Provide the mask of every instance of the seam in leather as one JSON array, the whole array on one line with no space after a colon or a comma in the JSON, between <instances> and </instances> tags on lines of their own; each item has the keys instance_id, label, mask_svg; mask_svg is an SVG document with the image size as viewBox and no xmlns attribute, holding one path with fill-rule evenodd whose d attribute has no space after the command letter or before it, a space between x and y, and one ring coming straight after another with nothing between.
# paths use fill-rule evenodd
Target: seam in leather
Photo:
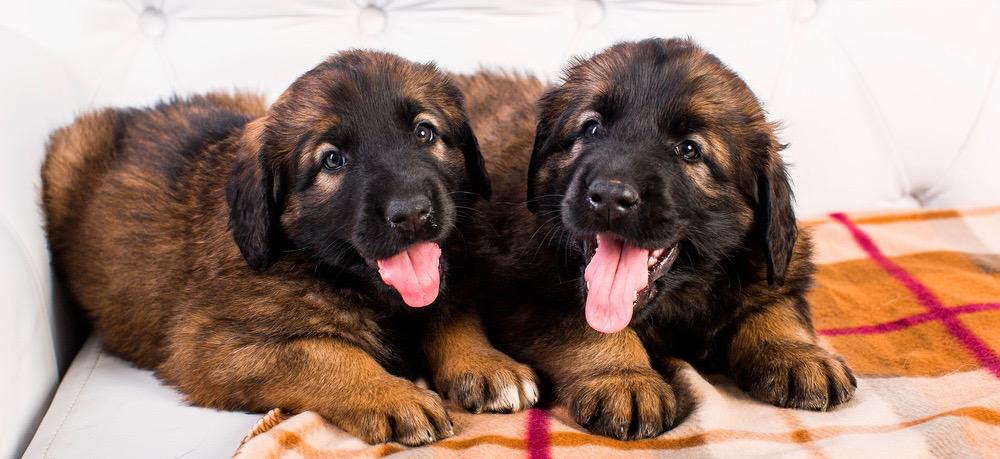
<instances>
[{"instance_id":1,"label":"seam in leather","mask_svg":"<svg viewBox=\"0 0 1000 459\"><path fill-rule=\"evenodd\" d=\"M153 47L156 53L166 68L171 79L172 91L176 93L181 92L187 92L175 67L163 47L162 42L158 41L153 43Z\"/></svg>"},{"instance_id":2,"label":"seam in leather","mask_svg":"<svg viewBox=\"0 0 1000 459\"><path fill-rule=\"evenodd\" d=\"M32 252L28 247L24 240L19 233L4 215L0 215L0 233L4 232L9 235L9 239L13 241L22 259L27 266L34 289L33 290L36 298L37 304L47 306L48 302L45 297L43 292L46 290L39 276L34 275L38 272L37 265L32 256ZM42 310L44 319L51 325L50 311L48 307L43 307Z\"/></svg>"},{"instance_id":3,"label":"seam in leather","mask_svg":"<svg viewBox=\"0 0 1000 459\"><path fill-rule=\"evenodd\" d=\"M878 124L877 134L885 143L894 167L903 187L903 195L912 197L913 187L906 170L905 163L900 156L887 119L874 96L872 90L858 64L846 46L835 32L824 26L817 26L817 29L825 33L831 39L847 60L857 79L857 83L860 87L865 100Z\"/></svg>"},{"instance_id":4,"label":"seam in leather","mask_svg":"<svg viewBox=\"0 0 1000 459\"><path fill-rule=\"evenodd\" d=\"M957 153L946 169L944 173L940 175L938 180L931 185L925 188L921 194L921 201L927 201L932 199L935 194L939 193L947 181L954 173L962 159L967 155L967 146L970 141L987 109L990 95L995 92L1000 92L1000 52L998 52L989 78L989 82L986 86L982 101L976 115L962 141L959 145Z\"/></svg>"},{"instance_id":5,"label":"seam in leather","mask_svg":"<svg viewBox=\"0 0 1000 459\"><path fill-rule=\"evenodd\" d=\"M134 13L138 14L142 12L135 7L127 0L122 0L122 4Z\"/></svg>"},{"instance_id":6,"label":"seam in leather","mask_svg":"<svg viewBox=\"0 0 1000 459\"><path fill-rule=\"evenodd\" d=\"M791 54L792 44L800 25L800 21L792 19L785 34L785 43L782 50L782 55L775 73L773 82L764 100L767 105L771 105L783 84L789 58Z\"/></svg>"},{"instance_id":7,"label":"seam in leather","mask_svg":"<svg viewBox=\"0 0 1000 459\"><path fill-rule=\"evenodd\" d=\"M15 255L19 255L22 262L27 268L30 286L37 305L40 306L40 312L35 317L35 325L40 320L49 331L49 340L52 345L52 353L56 383L60 380L58 372L57 357L58 350L55 345L55 337L51 329L52 320L50 307L44 296L45 289L39 276L35 275L37 271L35 262L27 245L17 230L4 215L0 214L0 235L6 234L8 240L13 241ZM44 418L44 413L39 410L33 412L32 422L34 430L32 437ZM58 386L55 383L54 387L49 387L46 395L42 402L50 404ZM24 448L31 444L29 439L28 444L21 445L20 448Z\"/></svg>"},{"instance_id":8,"label":"seam in leather","mask_svg":"<svg viewBox=\"0 0 1000 459\"><path fill-rule=\"evenodd\" d=\"M127 63L123 68L124 70L116 80L119 88L124 84L121 75L127 76L135 65L137 58L143 47L140 45L132 45L131 52L127 53L128 57L122 61ZM109 84L109 80L116 79L106 72L102 76L100 80L96 85L91 95L87 104L88 107L94 107L98 98ZM118 48L110 52L117 52L123 48ZM111 94L118 94L113 92Z\"/></svg>"},{"instance_id":9,"label":"seam in leather","mask_svg":"<svg viewBox=\"0 0 1000 459\"><path fill-rule=\"evenodd\" d=\"M43 458L49 457L49 450L61 431L65 423L73 411L82 392L91 379L97 366L104 354L103 348L101 348L102 344L98 342L98 354L93 363L86 377L77 390L66 412L49 441L43 453Z\"/></svg>"}]
</instances>

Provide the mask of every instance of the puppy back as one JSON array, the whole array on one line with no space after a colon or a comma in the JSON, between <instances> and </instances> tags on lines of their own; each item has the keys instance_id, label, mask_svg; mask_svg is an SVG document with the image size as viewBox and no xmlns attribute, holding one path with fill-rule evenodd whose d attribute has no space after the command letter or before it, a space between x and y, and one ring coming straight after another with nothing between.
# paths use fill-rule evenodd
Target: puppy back
<instances>
[{"instance_id":1,"label":"puppy back","mask_svg":"<svg viewBox=\"0 0 1000 459\"><path fill-rule=\"evenodd\" d=\"M67 243L67 236L77 225L77 219L85 207L91 195L111 169L117 157L126 154L126 135L133 124L140 124L144 133L140 138L157 131L164 135L175 132L184 132L180 127L193 128L183 115L207 108L229 112L251 118L262 116L267 108L264 98L256 94L215 92L183 99L175 99L148 109L103 109L83 114L75 119L73 123L52 132L47 145L46 158L42 167L42 200L50 246L57 259Z\"/></svg>"},{"instance_id":2,"label":"puppy back","mask_svg":"<svg viewBox=\"0 0 1000 459\"><path fill-rule=\"evenodd\" d=\"M458 75L453 77L459 87L464 92L466 110L492 177L495 201L524 201L528 163L536 125L535 104L548 87L534 76L510 72L484 70L471 75Z\"/></svg>"},{"instance_id":3,"label":"puppy back","mask_svg":"<svg viewBox=\"0 0 1000 459\"><path fill-rule=\"evenodd\" d=\"M56 130L48 140L46 157L42 169L42 201L51 249L58 256L65 244L65 236L75 225L74 220L85 203L90 190L94 189L109 167L123 133L123 126L127 115L121 111L113 109L105 109L80 115L72 124Z\"/></svg>"}]
</instances>

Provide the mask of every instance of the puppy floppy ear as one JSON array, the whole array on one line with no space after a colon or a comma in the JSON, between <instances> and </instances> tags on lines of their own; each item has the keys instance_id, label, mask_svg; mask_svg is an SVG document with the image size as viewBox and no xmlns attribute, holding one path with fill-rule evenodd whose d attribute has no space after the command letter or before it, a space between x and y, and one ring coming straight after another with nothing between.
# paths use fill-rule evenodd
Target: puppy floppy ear
<instances>
[{"instance_id":1,"label":"puppy floppy ear","mask_svg":"<svg viewBox=\"0 0 1000 459\"><path fill-rule=\"evenodd\" d=\"M792 256L797 236L797 225L792 203L793 198L784 163L778 152L785 147L779 144L773 136L768 136L768 146L767 163L757 179L758 220L763 225L762 232L766 249L767 277L769 285L777 284L782 286Z\"/></svg>"},{"instance_id":2,"label":"puppy floppy ear","mask_svg":"<svg viewBox=\"0 0 1000 459\"><path fill-rule=\"evenodd\" d=\"M483 198L487 200L491 199L491 181L486 168L485 161L481 153L478 142L470 126L467 122L462 124L460 135L460 148L463 154L467 172L473 190Z\"/></svg>"},{"instance_id":3,"label":"puppy floppy ear","mask_svg":"<svg viewBox=\"0 0 1000 459\"><path fill-rule=\"evenodd\" d=\"M540 175L542 167L557 146L558 142L556 113L553 107L559 94L558 89L547 92L539 101L538 120L532 152L529 163L526 201L529 211L535 214L538 210L538 205L539 187Z\"/></svg>"},{"instance_id":4,"label":"puppy floppy ear","mask_svg":"<svg viewBox=\"0 0 1000 459\"><path fill-rule=\"evenodd\" d=\"M536 133L529 164L526 201L528 210L533 213L537 213L538 209L538 203L536 198L538 194L537 176L539 171L547 156L543 150L543 146L547 141L548 133L548 129L544 122L540 120L536 128Z\"/></svg>"},{"instance_id":5,"label":"puppy floppy ear","mask_svg":"<svg viewBox=\"0 0 1000 459\"><path fill-rule=\"evenodd\" d=\"M266 125L266 118L260 118L247 124L237 146L237 156L226 185L226 195L230 210L230 226L235 241L248 265L258 271L263 271L271 264L272 258L273 227L275 223L274 209L276 207L272 193L275 181L272 172L266 169L263 161Z\"/></svg>"}]
</instances>

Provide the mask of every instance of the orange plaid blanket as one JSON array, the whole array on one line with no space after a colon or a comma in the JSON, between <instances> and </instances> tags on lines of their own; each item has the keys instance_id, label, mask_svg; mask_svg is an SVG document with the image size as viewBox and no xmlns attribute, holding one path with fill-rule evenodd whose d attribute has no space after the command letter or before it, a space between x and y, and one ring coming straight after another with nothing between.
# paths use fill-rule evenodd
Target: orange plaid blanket
<instances>
[{"instance_id":1,"label":"orange plaid blanket","mask_svg":"<svg viewBox=\"0 0 1000 459\"><path fill-rule=\"evenodd\" d=\"M726 379L686 372L698 399L696 411L680 426L656 439L622 442L587 434L572 422L563 408L537 409L510 415L472 415L453 409L457 436L413 450L396 444L370 446L343 433L312 412L289 417L276 410L260 421L236 452L236 457L362 457L392 455L408 457L454 457L605 458L621 455L642 456L754 457L1000 457L1000 209L994 208L869 215L834 214L802 225L814 234L818 267L817 285L811 295L815 323L824 345L845 357L860 377L856 399L835 411L822 413L780 409L751 400Z\"/></svg>"}]
</instances>

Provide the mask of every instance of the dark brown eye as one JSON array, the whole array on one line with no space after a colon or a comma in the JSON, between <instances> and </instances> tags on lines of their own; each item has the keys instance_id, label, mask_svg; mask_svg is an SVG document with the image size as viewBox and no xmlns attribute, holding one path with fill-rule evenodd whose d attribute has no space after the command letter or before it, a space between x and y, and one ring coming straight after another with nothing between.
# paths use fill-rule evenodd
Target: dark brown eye
<instances>
[{"instance_id":1,"label":"dark brown eye","mask_svg":"<svg viewBox=\"0 0 1000 459\"><path fill-rule=\"evenodd\" d=\"M599 120L593 119L587 121L584 125L584 134L588 137L595 137L601 132L602 126Z\"/></svg>"},{"instance_id":2,"label":"dark brown eye","mask_svg":"<svg viewBox=\"0 0 1000 459\"><path fill-rule=\"evenodd\" d=\"M331 171L342 169L347 163L347 158L338 151L340 150L333 149L326 151L323 161L323 165L324 169Z\"/></svg>"},{"instance_id":3,"label":"dark brown eye","mask_svg":"<svg viewBox=\"0 0 1000 459\"><path fill-rule=\"evenodd\" d=\"M675 145L675 150L685 161L694 162L700 160L702 155L700 146L695 142L691 140L685 140Z\"/></svg>"},{"instance_id":4,"label":"dark brown eye","mask_svg":"<svg viewBox=\"0 0 1000 459\"><path fill-rule=\"evenodd\" d=\"M419 141L425 143L432 143L436 139L436 135L432 125L426 122L418 123L414 130L414 134Z\"/></svg>"}]
</instances>

